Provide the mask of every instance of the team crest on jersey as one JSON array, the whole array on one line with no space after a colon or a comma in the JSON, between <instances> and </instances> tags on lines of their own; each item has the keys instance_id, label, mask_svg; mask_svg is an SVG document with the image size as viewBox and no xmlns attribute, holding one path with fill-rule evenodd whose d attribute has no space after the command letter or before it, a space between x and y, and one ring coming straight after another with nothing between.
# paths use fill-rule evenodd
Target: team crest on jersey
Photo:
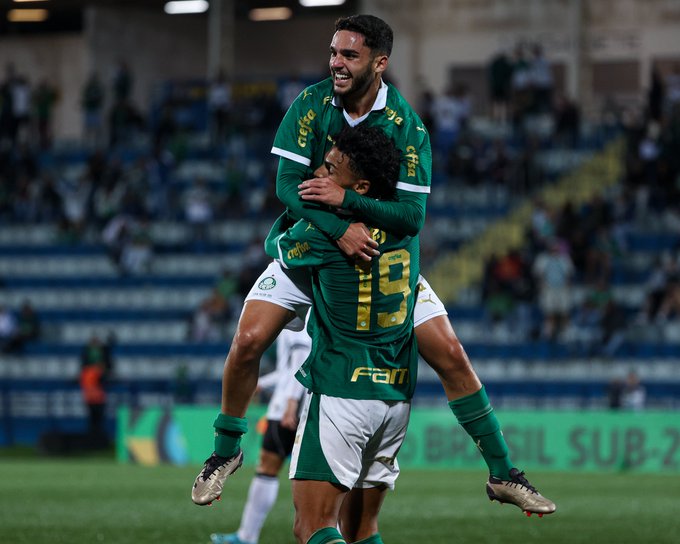
<instances>
[{"instance_id":1,"label":"team crest on jersey","mask_svg":"<svg viewBox=\"0 0 680 544\"><path fill-rule=\"evenodd\" d=\"M276 285L276 281L274 277L268 277L260 281L258 285L258 288L264 290L269 290L273 289Z\"/></svg>"}]
</instances>

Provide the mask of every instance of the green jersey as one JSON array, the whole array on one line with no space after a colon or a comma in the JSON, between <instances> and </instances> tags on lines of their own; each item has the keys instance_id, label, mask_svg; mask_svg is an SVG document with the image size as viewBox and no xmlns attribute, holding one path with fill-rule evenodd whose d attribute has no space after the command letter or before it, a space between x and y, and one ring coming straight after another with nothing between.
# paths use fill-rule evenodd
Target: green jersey
<instances>
[{"instance_id":1,"label":"green jersey","mask_svg":"<svg viewBox=\"0 0 680 544\"><path fill-rule=\"evenodd\" d=\"M400 236L417 234L424 221L425 199L430 190L431 176L431 150L429 136L421 120L392 84L383 83L371 111L362 118L352 119L343 110L341 100L333 94L333 79L329 78L305 89L292 104L278 128L272 148L272 153L290 161L299 168L291 179L282 179L281 172L277 179L277 195L287 207L286 222L278 222L274 225L289 227L298 219L307 219L333 239L343 236L349 222L328 211L327 207L302 202L297 193L297 186L301 180L312 178L314 169L321 165L333 144L333 138L348 124L353 126L364 123L381 128L394 142L402 154L397 190L397 201L376 201L347 190L342 207L351 211L362 220ZM274 237L282 232L272 230L269 236ZM407 224L411 225L410 230L405 230Z\"/></svg>"},{"instance_id":2,"label":"green jersey","mask_svg":"<svg viewBox=\"0 0 680 544\"><path fill-rule=\"evenodd\" d=\"M412 397L416 382L417 366L417 347L413 325L413 315L419 271L418 240L412 237L398 238L380 229L372 229L372 237L378 242L381 255L370 262L360 264L344 255L330 238L307 221L302 220L266 243L268 254L276 254L284 268L309 267L312 279L313 303L308 327L312 341L312 350L296 376L304 386L314 392L342 398L363 399L406 400ZM274 228L282 229L285 218L281 217Z\"/></svg>"}]
</instances>

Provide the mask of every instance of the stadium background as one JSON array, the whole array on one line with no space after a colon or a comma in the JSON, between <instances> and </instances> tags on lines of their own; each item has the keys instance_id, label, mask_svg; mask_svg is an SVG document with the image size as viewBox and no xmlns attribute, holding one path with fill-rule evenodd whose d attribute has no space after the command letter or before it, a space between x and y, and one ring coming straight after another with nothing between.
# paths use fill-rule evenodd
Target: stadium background
<instances>
[{"instance_id":1,"label":"stadium background","mask_svg":"<svg viewBox=\"0 0 680 544\"><path fill-rule=\"evenodd\" d=\"M165 15L162 1L54 0L29 5L50 10L45 23L10 23L9 10L25 6L6 0L0 4L0 86L10 80L4 68L11 62L36 97L42 81L54 92L47 133L41 132L37 109L30 108L16 136L0 135L0 306L25 325L22 307L28 301L40 325L37 336L13 341L0 354L0 538L3 542L108 540L113 542L200 541L212 530L186 500L185 485L210 447L209 424L219 400L219 378L244 289L262 268L261 240L279 209L272 192L275 163L267 153L281 113L280 91L296 81L312 82L324 76L331 25L338 15L364 11L385 17L397 35L388 75L422 115L451 89L464 87L471 111L452 145L445 145L435 118L431 129L436 157L423 244L424 273L447 303L451 320L499 412L516 458L548 496L565 505L563 518L540 527L515 524L517 512L491 512L481 501L482 464L445 410L442 388L427 366L421 369L404 487L387 519L396 524L419 504L429 506L435 542L447 542L458 527L462 540L502 541L471 527L488 517L507 527L509 541L671 542L678 529L671 502L680 495L680 304L677 293L680 238L678 167L680 78L680 0L490 0L348 1L340 7L304 8L296 1L212 1L208 14ZM518 44L541 45L554 79L550 108L522 112L511 97L507 122L492 106L488 82L491 62L501 50L512 53ZM553 234L564 235L576 229L587 237L570 292L573 300L564 329L550 337L529 268ZM111 350L104 439L87 441L87 413L78 383L84 349L95 335ZM220 70L229 75L231 98L228 128L216 137L208 101L211 86ZM99 73L105 96L100 130L84 131L83 90L92 71ZM124 65L131 75L127 126L113 138L110 121L116 76ZM492 257L505 257L515 248L525 261L524 276L509 284ZM105 185L133 195L111 213L94 206L96 189ZM262 541L287 542L290 505L283 504ZM286 5L293 16L283 21L252 21L250 9ZM155 510L142 500L156 496L148 483L135 506L129 505L140 478L168 494ZM68 517L59 504L82 508L87 496L112 509L109 520L98 508ZM624 381L632 370L639 376L647 398L639 410ZM105 235L113 219L125 218L131 236L124 239ZM211 216L206 226L190 214L190 203L206 205ZM48 489L50 497L36 518L25 509ZM578 114L576 128L565 124L563 94ZM611 321L604 320L602 301L612 301L617 313ZM162 517L162 508L177 512L177 527ZM125 532L119 527L133 510L140 512ZM244 496L247 469L233 486ZM573 203L571 222L563 217L564 203ZM441 487L440 481L461 482L453 492ZM106 492L101 495L91 483L101 478ZM183 465L137 468L130 463ZM217 513L208 513L211 523L226 523ZM223 514L234 525L238 508ZM407 536L395 531L391 543ZM423 525L417 514L410 525Z\"/></svg>"}]
</instances>

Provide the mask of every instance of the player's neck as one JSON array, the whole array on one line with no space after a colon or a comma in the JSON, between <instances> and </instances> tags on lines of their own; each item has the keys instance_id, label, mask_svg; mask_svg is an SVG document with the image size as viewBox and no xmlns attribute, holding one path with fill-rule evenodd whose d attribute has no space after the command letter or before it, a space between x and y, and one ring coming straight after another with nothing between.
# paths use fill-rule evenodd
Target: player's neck
<instances>
[{"instance_id":1,"label":"player's neck","mask_svg":"<svg viewBox=\"0 0 680 544\"><path fill-rule=\"evenodd\" d=\"M343 97L343 107L346 112L351 118L356 119L365 115L371 111L376 101L381 85L382 80L378 77L371 85L367 92L360 96L354 97Z\"/></svg>"}]
</instances>

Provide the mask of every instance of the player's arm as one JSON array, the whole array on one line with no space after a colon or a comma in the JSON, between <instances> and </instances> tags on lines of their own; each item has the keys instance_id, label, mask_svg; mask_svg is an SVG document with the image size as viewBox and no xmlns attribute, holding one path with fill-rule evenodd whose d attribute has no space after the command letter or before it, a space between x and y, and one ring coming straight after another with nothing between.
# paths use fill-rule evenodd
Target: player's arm
<instances>
[{"instance_id":1,"label":"player's arm","mask_svg":"<svg viewBox=\"0 0 680 544\"><path fill-rule=\"evenodd\" d=\"M430 192L431 174L431 149L428 135L423 127L415 124L405 130L409 133L402 147L402 157L397 185L397 201L378 201L338 187L326 178L306 180L298 188L299 194L304 201L326 204L352 211L356 217L363 218L372 224L398 236L416 236L424 225L427 194Z\"/></svg>"},{"instance_id":2,"label":"player's arm","mask_svg":"<svg viewBox=\"0 0 680 544\"><path fill-rule=\"evenodd\" d=\"M356 223L350 224L318 205L312 206L307 202L303 202L297 193L297 186L308 177L314 150L323 145L327 136L322 124L322 112L329 97L324 98L319 95L320 89L313 86L306 89L293 103L285 115L277 131L272 149L272 153L280 157L276 183L276 195L296 219L304 218L312 223L338 243L338 247L348 256L368 261L376 254L373 249L376 245L367 230Z\"/></svg>"},{"instance_id":3,"label":"player's arm","mask_svg":"<svg viewBox=\"0 0 680 544\"><path fill-rule=\"evenodd\" d=\"M280 158L276 183L277 197L295 216L302 218L313 224L332 239L337 241L339 248L350 257L356 257L367 261L378 254L374 249L378 245L372 239L368 230L361 223L351 223L347 220L342 219L322 205L303 201L298 194L298 187L306 175L307 169L304 165L286 158Z\"/></svg>"},{"instance_id":4,"label":"player's arm","mask_svg":"<svg viewBox=\"0 0 680 544\"><path fill-rule=\"evenodd\" d=\"M291 227L272 239L265 242L265 251L269 256L278 260L284 268L296 268L314 266L318 266L324 263L325 252L324 248L329 246L332 242L327 235L318 230L312 223L301 219Z\"/></svg>"}]
</instances>

